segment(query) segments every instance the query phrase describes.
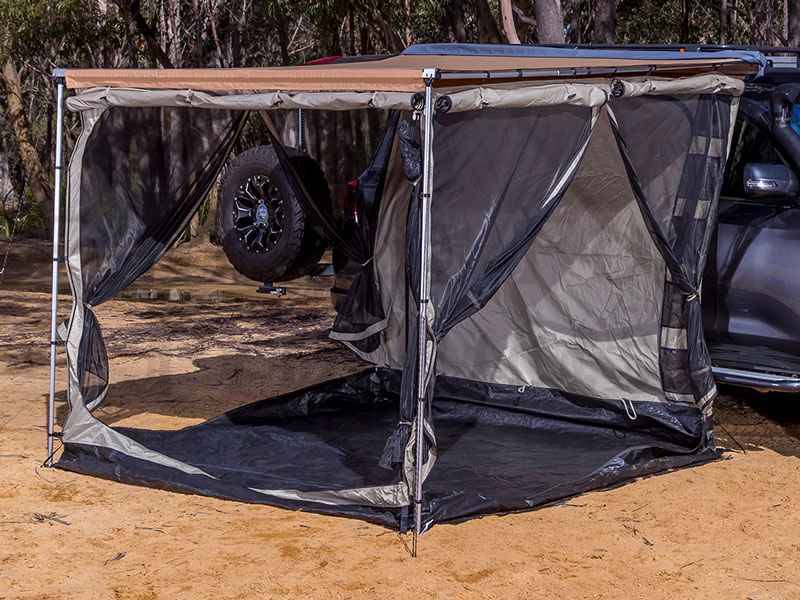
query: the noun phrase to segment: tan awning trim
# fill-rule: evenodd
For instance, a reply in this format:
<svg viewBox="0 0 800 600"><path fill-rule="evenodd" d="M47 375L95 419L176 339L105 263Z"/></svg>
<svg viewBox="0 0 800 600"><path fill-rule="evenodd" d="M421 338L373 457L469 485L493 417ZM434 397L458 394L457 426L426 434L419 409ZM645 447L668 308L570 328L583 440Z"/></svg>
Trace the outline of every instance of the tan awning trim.
<svg viewBox="0 0 800 600"><path fill-rule="evenodd" d="M367 90L396 91L420 91L424 89L421 69L383 69L363 68L359 70L347 70L305 67L297 68L219 69L119 69L66 69L65 74L66 87L71 88L116 87L155 89L248 90L354 91Z"/></svg>

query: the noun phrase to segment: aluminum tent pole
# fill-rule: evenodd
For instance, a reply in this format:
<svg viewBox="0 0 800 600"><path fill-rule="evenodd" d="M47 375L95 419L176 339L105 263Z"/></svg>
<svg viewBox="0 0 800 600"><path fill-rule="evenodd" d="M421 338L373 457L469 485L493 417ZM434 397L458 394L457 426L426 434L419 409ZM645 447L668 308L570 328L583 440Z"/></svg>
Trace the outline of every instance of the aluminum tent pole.
<svg viewBox="0 0 800 600"><path fill-rule="evenodd" d="M418 328L418 356L416 390L416 419L415 492L414 496L415 510L414 536L412 546L412 555L417 556L417 540L422 528L422 498L423 494L422 483L426 382L427 311L429 300L429 209L432 196L431 182L432 176L432 131L433 103L432 84L437 74L435 70L426 69L422 72L425 83L425 100L423 113L424 125L424 134L421 212L419 305Z"/></svg>
<svg viewBox="0 0 800 600"><path fill-rule="evenodd" d="M47 419L47 458L45 462L46 466L53 466L53 457L55 414L55 380L56 352L58 343L57 334L58 278L60 258L61 182L62 164L63 109L64 79L57 79L57 103L54 192L53 240L52 257L51 321L50 344L50 384Z"/></svg>

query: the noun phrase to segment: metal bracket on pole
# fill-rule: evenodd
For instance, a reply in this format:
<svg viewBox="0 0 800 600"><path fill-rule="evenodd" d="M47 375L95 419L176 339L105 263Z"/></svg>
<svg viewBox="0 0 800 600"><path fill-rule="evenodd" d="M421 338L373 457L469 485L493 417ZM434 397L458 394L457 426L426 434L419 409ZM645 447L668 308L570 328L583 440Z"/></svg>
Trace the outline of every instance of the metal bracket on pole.
<svg viewBox="0 0 800 600"><path fill-rule="evenodd" d="M415 461L414 526L412 548L412 556L417 557L417 539L422 529L423 472L425 407L427 360L427 337L428 333L427 310L429 299L429 235L429 210L432 193L432 156L433 82L438 73L438 69L423 69L423 75L425 86L425 99L423 111L424 132L422 189L420 213L421 224L420 249L419 313L418 320L418 349L417 380L415 389L417 402L416 411Z"/></svg>
<svg viewBox="0 0 800 600"><path fill-rule="evenodd" d="M64 261L59 255L61 210L61 179L63 168L62 163L63 111L64 88L65 83L62 75L54 71L57 85L57 104L54 191L53 249L51 303L50 365L50 383L47 418L47 458L45 462L46 466L53 466L53 441L56 434L54 430L55 422L55 378L56 354L59 343L57 335L58 281L59 263Z"/></svg>

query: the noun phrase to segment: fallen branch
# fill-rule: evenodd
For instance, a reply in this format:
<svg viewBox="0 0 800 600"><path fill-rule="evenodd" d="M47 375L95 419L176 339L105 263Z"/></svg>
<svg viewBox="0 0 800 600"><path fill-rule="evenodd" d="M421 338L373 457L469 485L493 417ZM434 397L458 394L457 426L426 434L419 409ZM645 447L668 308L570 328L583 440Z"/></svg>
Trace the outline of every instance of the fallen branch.
<svg viewBox="0 0 800 600"><path fill-rule="evenodd" d="M42 522L47 521L53 522L67 526L71 524L59 518L55 512L54 512L47 515L39 513L33 513L33 517L38 521Z"/></svg>
<svg viewBox="0 0 800 600"><path fill-rule="evenodd" d="M108 355L108 359L110 360L122 357L137 356L151 352L151 350L147 350L137 351L130 351L113 353Z"/></svg>

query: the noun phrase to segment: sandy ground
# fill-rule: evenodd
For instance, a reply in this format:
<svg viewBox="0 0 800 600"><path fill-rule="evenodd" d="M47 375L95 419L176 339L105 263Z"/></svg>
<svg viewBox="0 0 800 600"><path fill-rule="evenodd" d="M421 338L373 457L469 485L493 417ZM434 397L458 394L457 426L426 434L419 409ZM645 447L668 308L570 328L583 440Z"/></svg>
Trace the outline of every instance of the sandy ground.
<svg viewBox="0 0 800 600"><path fill-rule="evenodd" d="M728 449L723 460L641 480L619 488L580 496L564 504L526 513L437 526L420 539L421 557L410 558L407 537L361 522L124 485L40 466L45 457L45 415L48 368L48 296L40 291L47 277L32 277L28 286L19 283L23 265L17 264L17 274L0 287L0 598L140 599L207 598L223 599L288 598L715 598L787 599L800 597L800 398L727 390L717 403L718 443ZM201 300L183 302L114 300L97 309L109 350L112 387L100 417L108 423L174 429L199 422L238 405L359 369L363 365L325 338L333 315L326 297L295 290L288 298L214 302L196 290L253 288L224 269L211 249L206 260L177 253L140 285L177 289ZM63 353L58 361L58 418L64 419L65 372Z"/></svg>

